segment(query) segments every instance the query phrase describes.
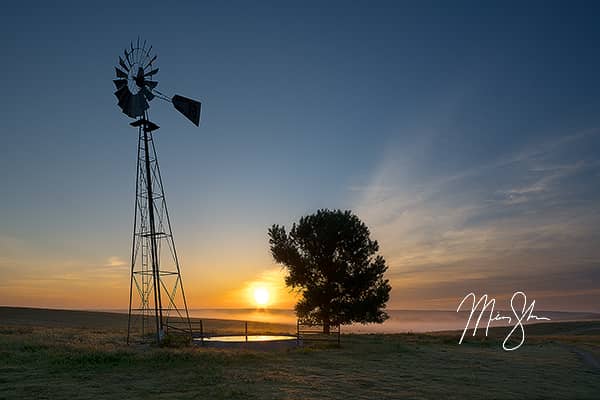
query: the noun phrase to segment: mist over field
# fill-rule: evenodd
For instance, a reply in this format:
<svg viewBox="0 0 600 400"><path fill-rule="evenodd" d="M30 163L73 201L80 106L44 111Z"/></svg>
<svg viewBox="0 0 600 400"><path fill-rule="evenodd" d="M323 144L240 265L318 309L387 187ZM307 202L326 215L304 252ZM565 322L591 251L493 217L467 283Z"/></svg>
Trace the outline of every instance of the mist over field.
<svg viewBox="0 0 600 400"><path fill-rule="evenodd" d="M444 331L464 329L470 313L466 311L457 312L451 311L421 310L388 310L389 319L381 324L358 324L346 325L342 327L342 332L367 334L376 333L395 333ZM249 321L295 325L297 320L293 310L271 309L189 309L191 318ZM534 313L536 315L550 318L553 322L600 320L600 313L576 312L545 311L541 310ZM505 321L494 321L489 325L496 327L509 326ZM484 328L487 323L489 312L481 318L480 327ZM501 315L514 317L511 311L503 310L497 310ZM470 326L473 327L480 313L474 313ZM116 312L126 313L128 310L105 310ZM537 321L528 321L532 323Z"/></svg>

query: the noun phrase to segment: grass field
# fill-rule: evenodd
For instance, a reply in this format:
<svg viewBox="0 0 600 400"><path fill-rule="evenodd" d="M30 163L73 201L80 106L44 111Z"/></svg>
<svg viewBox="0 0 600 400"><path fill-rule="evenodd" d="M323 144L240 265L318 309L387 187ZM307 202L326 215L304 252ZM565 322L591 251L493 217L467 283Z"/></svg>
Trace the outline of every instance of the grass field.
<svg viewBox="0 0 600 400"><path fill-rule="evenodd" d="M453 399L478 398L483 399L550 398L597 399L600 392L600 322L583 322L542 324L526 327L527 341L518 351L504 352L499 345L506 330L494 329L489 338L471 338L458 346L458 333L371 335L343 335L341 347L331 345L307 346L290 350L262 351L212 349L195 347L165 348L124 345L126 316L120 314L7 308L0 308L0 399L24 398L55 399L146 399L150 398L215 399L381 399L392 398Z"/></svg>

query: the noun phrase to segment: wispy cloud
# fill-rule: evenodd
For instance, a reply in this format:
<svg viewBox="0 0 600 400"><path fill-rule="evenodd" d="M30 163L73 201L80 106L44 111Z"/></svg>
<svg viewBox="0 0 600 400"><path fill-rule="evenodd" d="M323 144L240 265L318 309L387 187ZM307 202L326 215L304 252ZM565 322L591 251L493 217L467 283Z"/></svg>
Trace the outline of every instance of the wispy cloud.
<svg viewBox="0 0 600 400"><path fill-rule="evenodd" d="M109 257L105 266L110 267L120 267L126 265L126 262L124 261L120 258L116 256L113 256Z"/></svg>
<svg viewBox="0 0 600 400"><path fill-rule="evenodd" d="M536 144L530 148L460 171L435 174L423 180L414 180L406 170L417 170L419 165L406 166L402 156L409 148L383 160L369 184L354 192L357 196L355 210L367 221L387 258L394 287L395 307L419 307L419 303L401 304L410 298L400 292L413 293L413 298L439 307L444 298L451 298L468 290L512 290L534 288L541 277L556 277L545 289L554 288L557 294L567 289L564 272L568 270L572 280L586 273L600 258L600 189L590 183L589 176L597 176L600 166L594 156L577 150L599 134L598 129L583 132ZM593 280L579 281L579 290L595 293ZM596 294L589 301L600 300Z"/></svg>

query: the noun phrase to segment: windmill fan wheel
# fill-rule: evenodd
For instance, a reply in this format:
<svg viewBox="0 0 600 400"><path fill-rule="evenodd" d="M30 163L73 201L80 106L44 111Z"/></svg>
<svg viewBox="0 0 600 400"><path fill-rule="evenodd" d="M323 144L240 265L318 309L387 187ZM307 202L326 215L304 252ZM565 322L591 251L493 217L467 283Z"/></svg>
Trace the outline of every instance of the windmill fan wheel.
<svg viewBox="0 0 600 400"><path fill-rule="evenodd" d="M151 55L152 46L146 49L146 41L141 46L138 38L137 44L130 43L130 47L124 50L123 56L119 56L118 63L115 69L117 79L113 80L117 90L114 93L118 100L118 104L122 111L131 118L135 118L143 116L145 111L149 108L149 103L155 96L152 91L158 85L157 81L153 79L159 70L156 66L157 55Z"/></svg>

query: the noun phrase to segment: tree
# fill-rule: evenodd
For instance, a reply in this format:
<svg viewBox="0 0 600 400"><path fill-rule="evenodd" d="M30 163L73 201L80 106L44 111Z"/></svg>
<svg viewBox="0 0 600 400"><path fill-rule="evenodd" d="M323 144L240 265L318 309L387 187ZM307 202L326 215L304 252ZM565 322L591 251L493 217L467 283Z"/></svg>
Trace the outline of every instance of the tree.
<svg viewBox="0 0 600 400"><path fill-rule="evenodd" d="M389 281L382 276L387 269L384 257L375 254L380 250L377 241L371 240L368 227L355 215L348 211L322 209L311 215L305 216L295 223L288 234L283 226L273 225L268 231L271 254L276 262L282 264L288 270L285 279L286 285L299 292L301 297L295 308L297 316L304 322L323 324L323 333L329 333L331 325L357 323L381 323L388 318L385 308L391 288Z"/></svg>

